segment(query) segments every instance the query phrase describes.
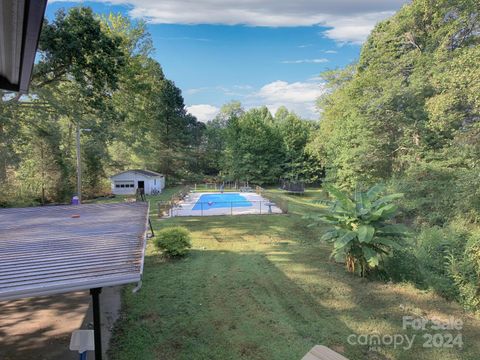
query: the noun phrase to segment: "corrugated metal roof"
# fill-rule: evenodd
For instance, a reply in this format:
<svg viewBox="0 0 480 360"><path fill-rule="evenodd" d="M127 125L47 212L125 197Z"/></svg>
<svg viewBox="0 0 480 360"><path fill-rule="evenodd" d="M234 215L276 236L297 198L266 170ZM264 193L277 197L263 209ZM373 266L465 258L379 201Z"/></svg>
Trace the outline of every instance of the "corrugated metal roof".
<svg viewBox="0 0 480 360"><path fill-rule="evenodd" d="M118 173L112 176L111 178L113 178L119 175L124 174L129 172L138 173L146 176L153 177L163 177L164 175L153 171L147 170L136 169L132 170L129 170Z"/></svg>
<svg viewBox="0 0 480 360"><path fill-rule="evenodd" d="M90 204L74 206L54 206L27 208L0 209L0 300L20 298L67 292L99 287L118 285L140 281L143 267L148 216L148 203L136 202L113 204Z"/></svg>

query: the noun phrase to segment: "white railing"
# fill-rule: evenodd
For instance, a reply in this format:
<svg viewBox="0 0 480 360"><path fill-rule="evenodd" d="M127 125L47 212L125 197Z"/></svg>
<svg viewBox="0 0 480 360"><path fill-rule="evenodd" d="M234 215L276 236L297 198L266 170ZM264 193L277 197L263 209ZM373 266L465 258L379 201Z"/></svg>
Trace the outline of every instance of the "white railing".
<svg viewBox="0 0 480 360"><path fill-rule="evenodd" d="M223 215L228 215L255 214L259 215L266 214L278 214L283 212L277 207L275 203L267 200L263 201L249 200L244 201L197 202L191 203L187 202L179 203L170 209L170 216L200 216Z"/></svg>

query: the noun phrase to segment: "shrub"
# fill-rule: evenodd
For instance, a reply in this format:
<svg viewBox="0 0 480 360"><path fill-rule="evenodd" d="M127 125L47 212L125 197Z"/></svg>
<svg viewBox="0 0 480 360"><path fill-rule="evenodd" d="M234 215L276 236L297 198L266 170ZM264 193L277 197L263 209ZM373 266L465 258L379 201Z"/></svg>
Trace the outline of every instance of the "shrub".
<svg viewBox="0 0 480 360"><path fill-rule="evenodd" d="M475 311L480 311L480 231L478 231L469 237L464 253L456 255L450 254L447 258L447 272L455 285L459 296L459 300L467 309Z"/></svg>
<svg viewBox="0 0 480 360"><path fill-rule="evenodd" d="M425 286L425 281L418 260L415 255L414 249L410 244L401 249L393 249L391 256L386 257L384 261L384 270L387 279L397 282L410 282L422 288Z"/></svg>
<svg viewBox="0 0 480 360"><path fill-rule="evenodd" d="M182 227L169 227L165 228L158 232L154 240L154 243L157 248L162 251L165 256L170 257L179 257L183 256L187 254L189 248L191 248L191 239L190 234L188 230Z"/></svg>
<svg viewBox="0 0 480 360"><path fill-rule="evenodd" d="M392 202L402 196L402 194L383 195L384 187L380 185L375 185L365 192L355 191L352 197L332 186L325 187L334 199L333 201L322 201L330 206L327 214L314 215L308 216L315 221L332 225L333 229L324 234L322 240L332 242L334 246L332 254L335 260L345 262L348 272L358 272L363 277L369 272L379 266L382 255L389 255L393 249L401 249L400 241L406 237L407 233L406 227L400 224L393 224L392 220L396 215L398 207Z"/></svg>
<svg viewBox="0 0 480 360"><path fill-rule="evenodd" d="M451 259L458 259L463 258L463 254L465 250L466 240L465 234L457 230L450 228L431 227L422 229L417 238L417 245L415 249L416 258L418 259L422 274L428 286L435 290L438 293L448 299L457 299L459 294L458 290L453 279L448 272L448 265Z"/></svg>

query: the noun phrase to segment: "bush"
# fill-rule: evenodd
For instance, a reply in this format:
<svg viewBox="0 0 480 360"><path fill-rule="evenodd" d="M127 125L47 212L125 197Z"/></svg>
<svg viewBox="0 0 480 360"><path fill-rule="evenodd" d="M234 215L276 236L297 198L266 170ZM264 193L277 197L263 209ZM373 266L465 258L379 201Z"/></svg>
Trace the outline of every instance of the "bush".
<svg viewBox="0 0 480 360"><path fill-rule="evenodd" d="M390 256L387 256L384 261L384 268L387 279L397 282L410 282L421 288L425 287L425 282L419 262L415 255L414 248L410 244L401 249L394 249Z"/></svg>
<svg viewBox="0 0 480 360"><path fill-rule="evenodd" d="M438 293L448 299L456 299L458 296L458 290L455 285L453 280L449 275L447 271L448 259L452 256L458 259L458 255L463 253L465 246L465 239L463 235L448 228L433 227L422 230L417 238L417 246L415 250L415 254L420 264L421 270L427 284Z"/></svg>
<svg viewBox="0 0 480 360"><path fill-rule="evenodd" d="M169 227L165 228L158 232L154 240L154 243L157 248L162 251L165 256L170 257L179 257L183 256L187 254L189 248L191 248L191 239L190 234L188 230L182 227Z"/></svg>
<svg viewBox="0 0 480 360"><path fill-rule="evenodd" d="M329 193L334 199L333 201L321 201L330 206L326 214L319 214L311 215L310 218L316 222L311 225L315 225L319 222L331 225L332 229L322 236L322 240L333 243L332 257L337 261L345 262L348 271L353 273L357 272L363 277L378 268L383 257L390 254L395 249L402 249L401 243L408 235L408 229L401 224L393 224L398 208L393 202L404 195L398 194L383 195L384 187L380 185L375 185L365 192L356 191L351 195L347 194L332 186L325 186Z"/></svg>
<svg viewBox="0 0 480 360"><path fill-rule="evenodd" d="M468 310L480 311L480 229L469 227L464 223L452 223L446 227L423 227L416 238L416 245L409 245L401 249L394 249L391 256L387 257L384 262L385 276L389 279L395 281L408 281L415 284L420 288L429 288L445 298L458 301Z"/></svg>
<svg viewBox="0 0 480 360"><path fill-rule="evenodd" d="M459 294L459 300L467 309L475 311L480 311L480 231L479 231L470 235L464 252L456 256L452 253L447 259L447 271L450 277L453 281Z"/></svg>

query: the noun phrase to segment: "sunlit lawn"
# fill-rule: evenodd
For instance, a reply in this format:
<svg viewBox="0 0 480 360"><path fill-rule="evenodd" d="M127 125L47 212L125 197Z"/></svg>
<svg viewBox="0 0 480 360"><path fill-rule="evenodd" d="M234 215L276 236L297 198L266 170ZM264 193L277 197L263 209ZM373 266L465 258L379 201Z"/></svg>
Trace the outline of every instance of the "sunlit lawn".
<svg viewBox="0 0 480 360"><path fill-rule="evenodd" d="M314 344L324 344L344 354L352 360L363 359L427 359L431 360L478 359L480 352L480 322L463 314L459 306L447 302L430 293L417 290L409 285L398 285L362 280L345 273L343 267L329 260L330 249L316 240L324 229L308 228L301 214L310 211L319 211L321 206L310 201L322 197L321 191L309 191L304 197L290 196L289 215L229 216L194 218L153 219L155 229L173 225L186 226L193 234L193 248L191 254L183 260L165 262L149 243L145 265L143 288L136 294L132 294L129 287L124 292L123 314L116 328L111 349L112 359L173 359L191 360L238 359L299 360ZM367 346L349 345L347 339L350 334L406 334L402 327L402 315L449 318L449 316L462 317L465 323L463 332L464 350L423 348L423 333L408 331L409 335L418 334L413 348L408 351L387 346L371 352Z"/></svg>

